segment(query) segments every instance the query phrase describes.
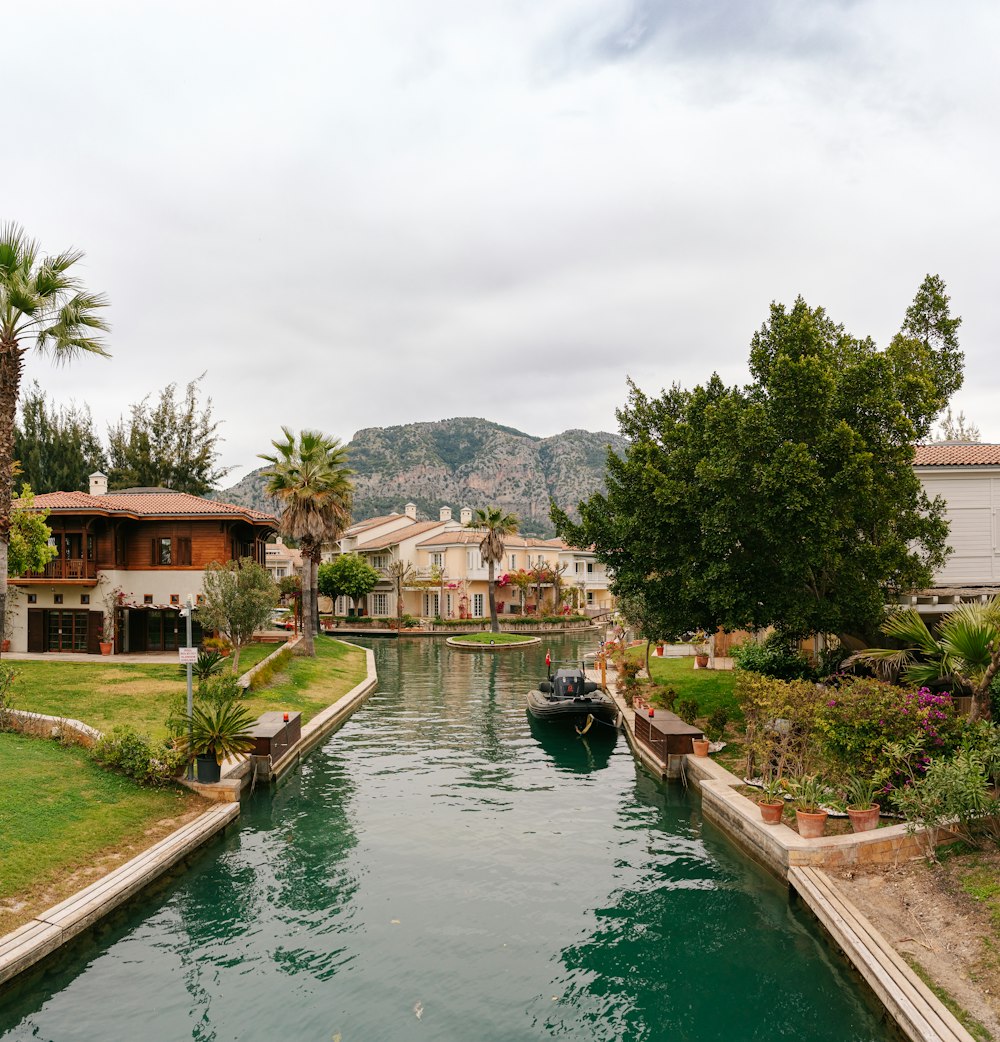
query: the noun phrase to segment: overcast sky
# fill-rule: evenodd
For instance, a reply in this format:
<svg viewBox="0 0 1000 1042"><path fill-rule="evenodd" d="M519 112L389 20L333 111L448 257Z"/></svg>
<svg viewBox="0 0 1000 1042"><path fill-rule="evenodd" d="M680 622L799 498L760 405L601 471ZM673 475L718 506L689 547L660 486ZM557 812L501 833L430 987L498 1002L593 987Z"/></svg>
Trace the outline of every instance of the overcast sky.
<svg viewBox="0 0 1000 1042"><path fill-rule="evenodd" d="M347 440L359 428L475 414L543 436L573 427L613 431L629 374L646 390L704 381L715 369L730 383L745 381L749 340L775 299L790 304L799 293L854 332L887 343L926 272L942 274L962 323L967 383L955 402L990 440L1000 441L997 262L1000 80L995 70L1000 8L993 0L508 0L374 0L370 2L36 2L4 10L5 155L0 167L0 218L20 222L48 251L81 247L86 282L111 297L111 359L87 358L61 370L34 358L26 370L61 401L87 402L101 428L148 392L201 374L222 425L224 460L239 478L284 425L316 427Z"/></svg>

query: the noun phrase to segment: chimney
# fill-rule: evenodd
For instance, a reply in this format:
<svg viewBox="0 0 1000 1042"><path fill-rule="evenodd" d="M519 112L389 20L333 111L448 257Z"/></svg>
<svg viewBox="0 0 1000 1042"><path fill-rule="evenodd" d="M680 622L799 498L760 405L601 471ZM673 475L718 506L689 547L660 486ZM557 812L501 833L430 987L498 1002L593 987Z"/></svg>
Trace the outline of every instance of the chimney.
<svg viewBox="0 0 1000 1042"><path fill-rule="evenodd" d="M452 520L452 509L448 506L444 506L440 508L440 522L448 522Z"/></svg>
<svg viewBox="0 0 1000 1042"><path fill-rule="evenodd" d="M473 513L471 508L466 507L461 509L460 514L460 518L462 525L466 525L470 523L472 519Z"/></svg>
<svg viewBox="0 0 1000 1042"><path fill-rule="evenodd" d="M108 491L108 479L106 475L100 472L96 472L89 475L90 487L90 495L95 496L99 496L106 495Z"/></svg>
<svg viewBox="0 0 1000 1042"><path fill-rule="evenodd" d="M415 521L417 516L417 506L413 503L406 503L404 510L405 516L410 519Z"/></svg>

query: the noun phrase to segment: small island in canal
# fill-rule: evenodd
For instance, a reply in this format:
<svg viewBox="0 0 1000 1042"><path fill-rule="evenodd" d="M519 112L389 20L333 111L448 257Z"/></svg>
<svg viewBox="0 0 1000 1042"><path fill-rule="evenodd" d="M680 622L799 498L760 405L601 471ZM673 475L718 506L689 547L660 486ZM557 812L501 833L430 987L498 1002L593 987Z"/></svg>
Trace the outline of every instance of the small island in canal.
<svg viewBox="0 0 1000 1042"><path fill-rule="evenodd" d="M474 633L448 638L447 642L450 646L458 648L467 648L471 650L501 650L516 646L529 646L539 644L540 638L528 635L503 632L487 632Z"/></svg>

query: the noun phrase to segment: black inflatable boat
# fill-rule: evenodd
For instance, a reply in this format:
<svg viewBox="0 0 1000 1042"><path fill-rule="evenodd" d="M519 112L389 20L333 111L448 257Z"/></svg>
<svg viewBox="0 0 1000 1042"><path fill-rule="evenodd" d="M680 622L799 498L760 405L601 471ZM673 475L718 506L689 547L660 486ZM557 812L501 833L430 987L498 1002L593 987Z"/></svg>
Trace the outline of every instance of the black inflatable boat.
<svg viewBox="0 0 1000 1042"><path fill-rule="evenodd" d="M527 695L528 710L537 720L573 722L578 730L586 725L588 716L606 723L614 723L617 711L615 702L601 690L597 682L587 681L583 670L579 668L559 668Z"/></svg>

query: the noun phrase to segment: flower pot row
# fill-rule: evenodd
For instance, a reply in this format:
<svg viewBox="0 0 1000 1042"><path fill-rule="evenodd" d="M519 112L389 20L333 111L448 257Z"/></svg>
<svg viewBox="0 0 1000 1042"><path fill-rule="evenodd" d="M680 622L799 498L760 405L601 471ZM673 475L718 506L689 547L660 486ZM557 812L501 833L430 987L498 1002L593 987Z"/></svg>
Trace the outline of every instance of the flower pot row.
<svg viewBox="0 0 1000 1042"><path fill-rule="evenodd" d="M784 792L789 794L795 807L797 829L802 838L820 838L824 833L829 813L822 804L839 803L839 799L817 776L785 780L778 778L767 780L762 787L762 797L758 802L762 820L767 824L780 824L785 808ZM848 788L847 795L841 806L845 804L853 832L859 833L876 829L879 823L880 807L874 800L874 786L863 779L853 779Z"/></svg>

